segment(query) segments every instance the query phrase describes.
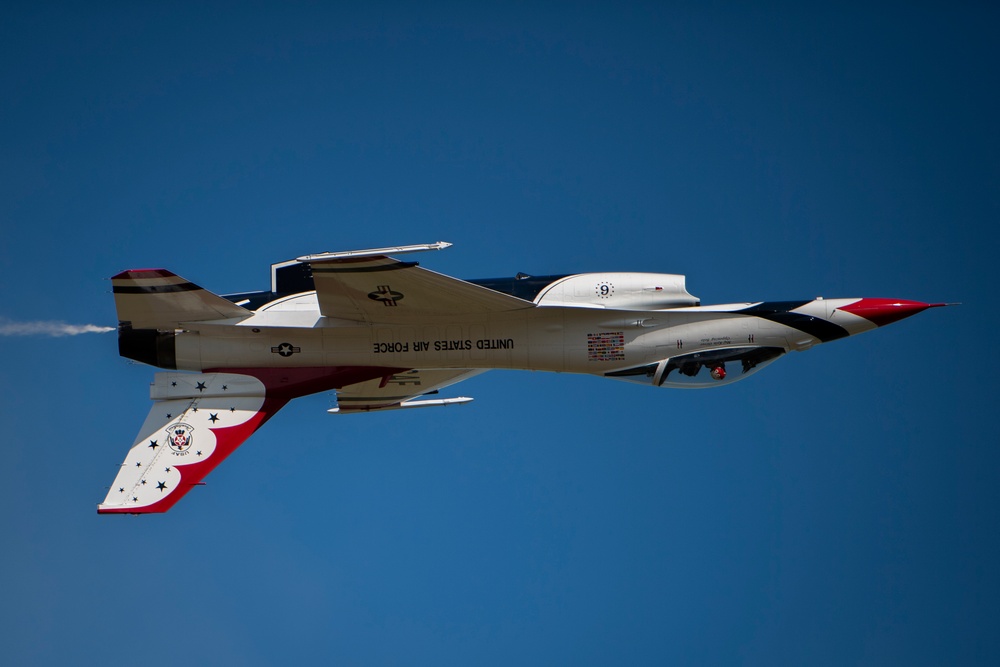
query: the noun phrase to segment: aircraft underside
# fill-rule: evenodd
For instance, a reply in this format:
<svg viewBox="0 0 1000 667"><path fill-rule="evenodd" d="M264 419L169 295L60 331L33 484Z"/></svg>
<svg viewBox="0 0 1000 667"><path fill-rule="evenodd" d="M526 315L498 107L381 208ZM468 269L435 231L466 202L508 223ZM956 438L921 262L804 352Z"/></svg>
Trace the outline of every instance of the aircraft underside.
<svg viewBox="0 0 1000 667"><path fill-rule="evenodd" d="M939 304L883 299L822 299L704 306L686 290L684 277L672 274L602 273L465 281L435 273L389 255L444 248L447 243L307 256L272 267L272 290L220 297L161 268L125 271L112 278L119 319L119 351L125 357L169 370L156 374L151 390L153 406L98 512L105 513L165 512L288 401L312 393L337 390L337 414L467 404L468 397L438 398L437 391L490 369L518 369L587 374L657 386L698 388L728 384L748 377L788 352L868 331Z"/></svg>

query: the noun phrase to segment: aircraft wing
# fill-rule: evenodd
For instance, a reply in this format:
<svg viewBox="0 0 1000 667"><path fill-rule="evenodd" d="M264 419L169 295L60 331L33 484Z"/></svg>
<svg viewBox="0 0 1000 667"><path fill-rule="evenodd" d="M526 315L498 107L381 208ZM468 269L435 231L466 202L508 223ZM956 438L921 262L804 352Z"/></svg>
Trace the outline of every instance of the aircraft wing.
<svg viewBox="0 0 1000 667"><path fill-rule="evenodd" d="M418 400L419 397L434 393L438 390L482 373L487 369L415 369L383 378L379 378L347 386L337 391L338 407L329 411L342 414L415 407L424 407L465 403L473 399L464 397L440 399L426 399Z"/></svg>
<svg viewBox="0 0 1000 667"><path fill-rule="evenodd" d="M421 268L415 263L401 261L387 255L446 247L451 244L439 244L313 255L297 258L310 264L321 314L326 317L364 322L405 323L425 321L427 316L466 315L510 311L535 307L533 303Z"/></svg>
<svg viewBox="0 0 1000 667"><path fill-rule="evenodd" d="M288 401L284 398L266 397L264 383L250 376L225 373L192 374L186 373L157 373L150 391L154 404L104 500L98 507L98 513L128 513L133 514L165 512L194 486L200 484L207 475Z"/></svg>

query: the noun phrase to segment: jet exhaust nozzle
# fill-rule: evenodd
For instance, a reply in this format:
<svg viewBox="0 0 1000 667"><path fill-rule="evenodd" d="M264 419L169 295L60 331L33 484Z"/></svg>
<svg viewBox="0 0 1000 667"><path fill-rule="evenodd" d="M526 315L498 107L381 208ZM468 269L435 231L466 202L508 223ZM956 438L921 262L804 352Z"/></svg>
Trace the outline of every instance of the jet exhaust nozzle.
<svg viewBox="0 0 1000 667"><path fill-rule="evenodd" d="M166 369L176 369L176 355L175 332L162 332L155 329L133 329L130 324L122 322L119 327L118 340L120 356L153 366Z"/></svg>

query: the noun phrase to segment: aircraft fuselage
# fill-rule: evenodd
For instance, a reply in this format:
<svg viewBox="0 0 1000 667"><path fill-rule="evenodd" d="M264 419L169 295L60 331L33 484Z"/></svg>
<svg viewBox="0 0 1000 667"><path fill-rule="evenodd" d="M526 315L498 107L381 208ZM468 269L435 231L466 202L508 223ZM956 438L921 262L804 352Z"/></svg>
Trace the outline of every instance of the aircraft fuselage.
<svg viewBox="0 0 1000 667"><path fill-rule="evenodd" d="M743 314L738 310L754 307L750 303L653 311L615 310L554 306L476 316L430 318L418 325L360 324L323 318L314 307L314 293L284 299L240 322L198 323L198 330L174 332L174 369L195 371L252 368L340 367L521 369L600 375L626 367L638 366L685 354L750 345L797 351L828 340L876 328L871 321L836 308L858 299L821 299L796 303L797 327L776 321L772 313Z"/></svg>
<svg viewBox="0 0 1000 667"><path fill-rule="evenodd" d="M436 397L437 392L489 369L515 369L596 375L645 385L694 388L720 386L746 378L786 353L877 328L939 304L883 299L821 299L705 306L686 290L684 275L643 273L594 273L465 281L438 274L390 255L445 248L442 243L312 255L272 266L272 290L220 297L165 269L132 269L111 278L119 324L120 355L171 371L157 373L149 390L153 405L98 512L105 513L165 512L291 399L335 389L337 405L327 412L343 414L463 404L471 397Z"/></svg>

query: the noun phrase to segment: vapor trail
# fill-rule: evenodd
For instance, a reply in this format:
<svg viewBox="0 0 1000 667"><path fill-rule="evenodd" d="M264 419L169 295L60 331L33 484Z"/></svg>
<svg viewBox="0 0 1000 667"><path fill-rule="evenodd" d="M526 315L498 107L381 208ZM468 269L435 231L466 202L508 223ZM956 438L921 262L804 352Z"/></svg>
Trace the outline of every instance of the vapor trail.
<svg viewBox="0 0 1000 667"><path fill-rule="evenodd" d="M75 325L57 321L37 321L17 322L0 318L0 336L48 336L52 337L73 336L88 333L103 333L114 331L115 327L107 327L91 324Z"/></svg>

